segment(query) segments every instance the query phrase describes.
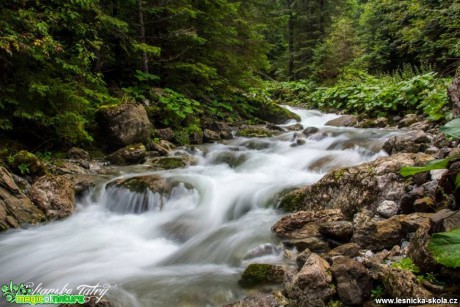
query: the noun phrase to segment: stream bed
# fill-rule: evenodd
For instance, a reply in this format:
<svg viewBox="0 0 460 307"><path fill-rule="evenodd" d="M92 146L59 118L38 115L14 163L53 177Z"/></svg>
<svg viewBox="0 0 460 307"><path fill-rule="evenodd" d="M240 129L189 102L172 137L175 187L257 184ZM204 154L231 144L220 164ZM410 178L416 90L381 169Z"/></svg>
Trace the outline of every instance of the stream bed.
<svg viewBox="0 0 460 307"><path fill-rule="evenodd" d="M297 187L315 183L332 168L361 164L385 155L380 149L384 141L395 132L381 129L364 129L325 127L324 123L339 116L332 114L323 114L317 111L289 108L301 116L303 127L317 127L321 131L307 138L305 145L297 146L295 141L299 132L287 131L272 138L238 138L218 144L206 144L191 150L177 150L176 155L191 155L198 162L188 168L165 171L151 171L148 164L116 169L116 173L78 202L76 213L64 220L0 234L0 284L7 284L10 280L34 284L33 288L71 290L75 295L84 285L105 289L104 296L116 306L220 306L240 299L248 293L237 285L242 272L249 263L283 263L283 253L280 241L271 233L271 226L284 215L277 208L282 193ZM135 177L156 175L177 183L166 198L150 191L140 193L111 184L115 181Z"/></svg>

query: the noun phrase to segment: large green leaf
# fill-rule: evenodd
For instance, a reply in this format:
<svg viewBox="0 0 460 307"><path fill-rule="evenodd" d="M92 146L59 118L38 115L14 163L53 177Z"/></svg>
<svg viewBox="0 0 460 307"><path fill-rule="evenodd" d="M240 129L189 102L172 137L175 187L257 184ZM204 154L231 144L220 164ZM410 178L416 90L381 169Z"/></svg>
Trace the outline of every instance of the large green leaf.
<svg viewBox="0 0 460 307"><path fill-rule="evenodd" d="M414 175L423 172L427 172L433 170L441 169L445 169L448 167L448 163L453 159L449 158L448 159L444 159L436 160L430 162L425 166L420 167L416 167L406 166L401 168L400 173L403 177L413 176Z"/></svg>
<svg viewBox="0 0 460 307"><path fill-rule="evenodd" d="M460 228L458 228L449 232L437 233L433 234L428 245L428 248L437 262L451 268L460 268Z"/></svg>
<svg viewBox="0 0 460 307"><path fill-rule="evenodd" d="M449 136L455 137L456 138L460 138L460 117L449 122L439 130L443 131L442 132Z"/></svg>

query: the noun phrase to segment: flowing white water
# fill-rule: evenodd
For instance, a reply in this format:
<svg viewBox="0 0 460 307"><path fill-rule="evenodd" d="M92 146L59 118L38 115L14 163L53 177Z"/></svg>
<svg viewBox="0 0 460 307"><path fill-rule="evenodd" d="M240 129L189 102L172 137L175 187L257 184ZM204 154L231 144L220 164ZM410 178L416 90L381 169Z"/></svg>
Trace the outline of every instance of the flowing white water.
<svg viewBox="0 0 460 307"><path fill-rule="evenodd" d="M337 115L290 108L301 116L304 127L313 126L320 128L321 132L307 139L305 145L293 146L297 137L294 132L286 132L276 137L260 139L237 138L224 144L203 145L193 153L199 161L196 166L171 171L151 172L138 167L118 178L157 174L183 184L178 185L168 197L162 199L158 194L148 192L141 194L125 189L101 186L78 203L76 213L68 219L22 230L11 231L0 235L0 285L11 281L41 283L43 288L61 289L65 286L74 290L80 285L109 284L113 286L105 296L117 306L217 306L240 299L246 293L236 284L241 272L249 262L282 262L279 243L269 229L282 215L276 208L280 193L292 188L316 182L331 168L360 164L384 155L378 148L391 133L383 130L324 127L324 123Z"/></svg>

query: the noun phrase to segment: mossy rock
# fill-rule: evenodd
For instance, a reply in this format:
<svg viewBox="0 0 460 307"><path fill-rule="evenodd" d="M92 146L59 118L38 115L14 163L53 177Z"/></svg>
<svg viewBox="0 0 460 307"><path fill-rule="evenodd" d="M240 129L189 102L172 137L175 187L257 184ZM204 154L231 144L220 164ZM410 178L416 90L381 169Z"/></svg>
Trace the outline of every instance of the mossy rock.
<svg viewBox="0 0 460 307"><path fill-rule="evenodd" d="M256 137L260 138L267 137L271 137L275 134L272 132L262 128L250 127L252 128L248 128L244 129L238 131L237 135L241 137Z"/></svg>
<svg viewBox="0 0 460 307"><path fill-rule="evenodd" d="M265 121L271 122L277 124L282 124L288 121L293 119L300 122L301 120L300 116L274 103L264 103L258 110L258 114L256 114L257 117Z"/></svg>
<svg viewBox="0 0 460 307"><path fill-rule="evenodd" d="M21 150L12 157L7 159L10 166L16 172L22 175L38 176L42 176L47 174L47 169L44 163L35 155L25 150Z"/></svg>
<svg viewBox="0 0 460 307"><path fill-rule="evenodd" d="M161 158L156 158L152 160L152 164L153 168L161 170L168 170L172 169L183 168L187 166L188 164L185 160L184 158L172 157L165 157Z"/></svg>
<svg viewBox="0 0 460 307"><path fill-rule="evenodd" d="M169 194L172 189L173 185L167 180L157 175L153 175L149 176L143 176L135 177L127 179L120 179L112 182L107 185L107 189L115 186L127 189L134 193L144 193L148 190L154 193Z"/></svg>
<svg viewBox="0 0 460 307"><path fill-rule="evenodd" d="M282 283L284 278L284 271L283 267L269 264L250 264L243 273L241 278L239 281L239 285L247 288L265 284Z"/></svg>

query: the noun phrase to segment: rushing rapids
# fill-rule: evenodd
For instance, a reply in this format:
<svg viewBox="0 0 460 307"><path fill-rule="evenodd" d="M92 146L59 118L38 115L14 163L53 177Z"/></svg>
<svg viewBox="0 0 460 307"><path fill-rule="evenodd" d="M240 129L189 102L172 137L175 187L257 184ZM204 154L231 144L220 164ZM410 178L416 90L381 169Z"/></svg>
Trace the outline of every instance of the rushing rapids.
<svg viewBox="0 0 460 307"><path fill-rule="evenodd" d="M0 234L0 283L31 282L45 289L73 289L75 294L80 285L111 285L104 296L118 306L217 306L240 299L246 293L237 283L243 269L251 262L279 263L283 261L282 249L269 228L283 215L276 208L282 193L296 187L317 182L329 169L363 163L384 155L380 149L382 144L393 132L383 130L325 127L324 123L338 116L299 109L290 109L301 116L303 127L317 127L320 131L306 139L306 144L295 145L296 132L286 132L271 138L237 138L222 144L207 144L191 150L177 150L177 155L191 155L197 161L196 165L184 169L150 172L148 164L129 168L120 168L118 173L79 201L77 212L69 219ZM114 182L155 175L164 181L160 190L128 188Z"/></svg>

